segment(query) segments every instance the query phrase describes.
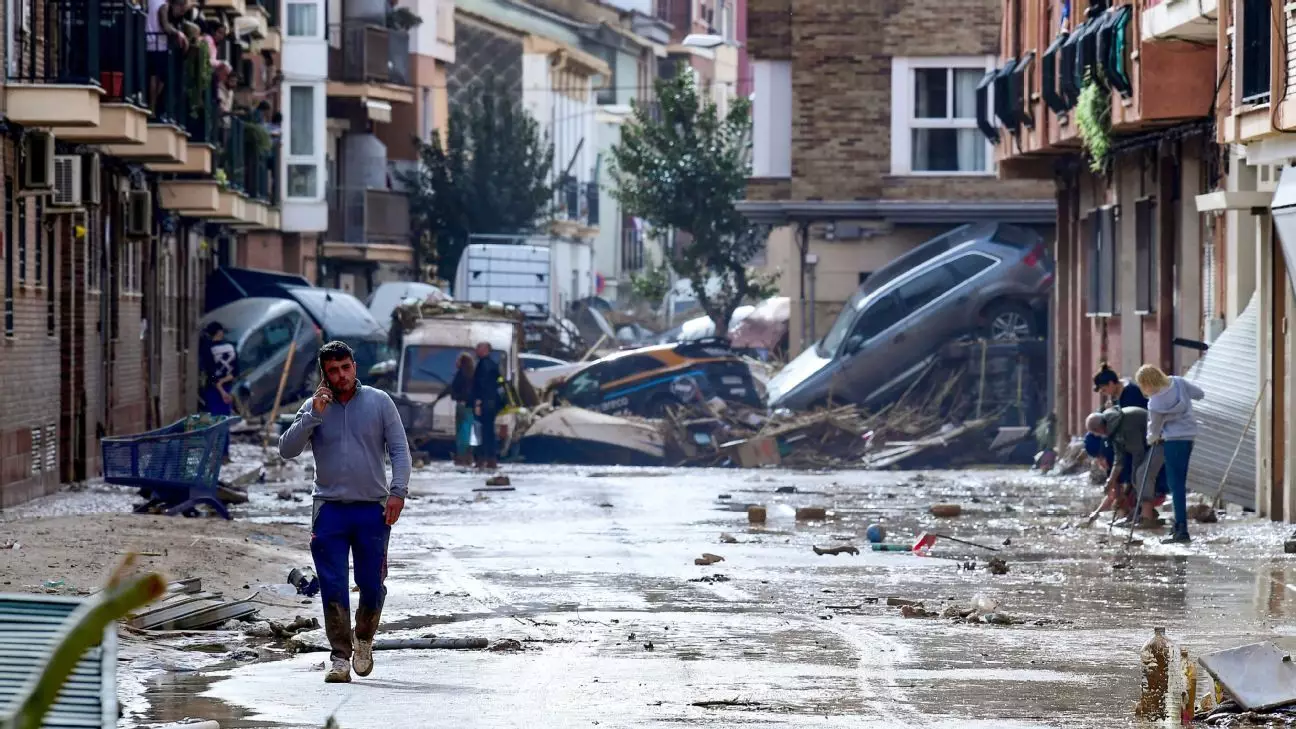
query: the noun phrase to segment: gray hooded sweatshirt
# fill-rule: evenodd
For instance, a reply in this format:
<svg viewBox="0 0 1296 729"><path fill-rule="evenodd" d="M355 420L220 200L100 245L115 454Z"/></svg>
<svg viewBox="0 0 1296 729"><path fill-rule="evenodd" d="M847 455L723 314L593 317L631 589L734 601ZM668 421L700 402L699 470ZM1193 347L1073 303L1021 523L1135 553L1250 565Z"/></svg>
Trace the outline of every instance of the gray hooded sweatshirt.
<svg viewBox="0 0 1296 729"><path fill-rule="evenodd" d="M1203 399L1205 394L1201 388L1179 376L1170 376L1170 386L1163 391L1149 398L1147 436L1148 441L1152 442L1159 438L1165 440L1191 440L1195 438L1198 428L1193 409L1193 401Z"/></svg>

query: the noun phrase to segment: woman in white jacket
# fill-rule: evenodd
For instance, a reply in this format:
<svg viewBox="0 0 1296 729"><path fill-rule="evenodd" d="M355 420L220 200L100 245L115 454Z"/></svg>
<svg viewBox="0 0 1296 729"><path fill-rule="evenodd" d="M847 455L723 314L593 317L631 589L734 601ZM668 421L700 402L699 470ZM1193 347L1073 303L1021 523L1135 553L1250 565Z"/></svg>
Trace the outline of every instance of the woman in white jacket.
<svg viewBox="0 0 1296 729"><path fill-rule="evenodd" d="M1172 498L1175 521L1173 534L1163 542L1168 543L1186 543L1190 541L1187 526L1187 477L1189 464L1198 427L1193 411L1193 401L1204 398L1204 390L1179 376L1168 376L1156 366L1145 364L1136 373L1135 380L1144 394L1148 396L1148 425L1147 438L1150 445L1162 447L1168 484Z"/></svg>

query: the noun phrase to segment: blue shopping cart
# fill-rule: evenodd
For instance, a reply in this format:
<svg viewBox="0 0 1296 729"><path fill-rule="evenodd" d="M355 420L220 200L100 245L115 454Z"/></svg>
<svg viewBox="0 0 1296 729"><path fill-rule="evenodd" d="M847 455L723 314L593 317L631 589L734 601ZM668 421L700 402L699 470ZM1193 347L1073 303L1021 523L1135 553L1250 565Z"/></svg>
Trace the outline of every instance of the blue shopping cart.
<svg viewBox="0 0 1296 729"><path fill-rule="evenodd" d="M242 420L236 416L193 415L163 428L136 435L104 438L101 442L105 482L113 484L137 487L149 501L134 510L138 513L150 512L159 507L168 515L196 516L200 505L207 505L226 520L233 518L218 497L220 471L229 440L231 426Z"/></svg>

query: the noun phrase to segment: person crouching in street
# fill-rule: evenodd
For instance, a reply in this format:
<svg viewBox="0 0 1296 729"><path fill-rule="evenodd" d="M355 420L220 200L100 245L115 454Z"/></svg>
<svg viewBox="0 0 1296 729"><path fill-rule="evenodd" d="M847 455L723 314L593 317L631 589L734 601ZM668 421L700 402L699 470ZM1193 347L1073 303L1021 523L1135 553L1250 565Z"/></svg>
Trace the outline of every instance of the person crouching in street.
<svg viewBox="0 0 1296 729"><path fill-rule="evenodd" d="M331 664L324 678L327 683L349 683L351 668L361 677L369 675L373 667L372 648L386 594L387 553L390 530L402 512L411 470L411 460L403 424L395 405L387 392L358 383L353 351L344 342L332 341L320 348L318 359L323 383L298 412L292 424L280 439L279 450L284 459L296 458L310 442L316 466L311 529L311 550L320 584L326 634L331 648ZM353 634L350 612L348 558L352 559L359 598ZM388 455L392 464L391 484L387 483L384 463Z"/></svg>
<svg viewBox="0 0 1296 729"><path fill-rule="evenodd" d="M1203 399L1205 394L1201 388L1181 377L1169 376L1153 365L1145 364L1136 373L1135 378L1143 392L1149 396L1147 435L1148 443L1161 446L1164 452L1165 468L1173 505L1175 522L1171 537L1162 541L1166 543L1190 543L1187 525L1187 478L1189 464L1198 427L1193 410L1193 401Z"/></svg>
<svg viewBox="0 0 1296 729"><path fill-rule="evenodd" d="M1114 457L1106 483L1104 501L1089 517L1089 523L1093 523L1101 512L1111 507L1126 514L1126 519L1137 519L1139 526L1151 528L1160 524L1156 507L1163 503L1168 489L1161 454L1150 452L1145 437L1149 412L1139 407L1109 408L1101 413L1093 413L1086 419L1086 429L1089 433L1108 440Z"/></svg>
<svg viewBox="0 0 1296 729"><path fill-rule="evenodd" d="M476 346L477 361L473 375L473 389L474 413L480 426L480 442L478 447L477 466L484 469L495 469L498 465L498 449L495 420L501 405L500 393L501 375L500 368L491 357L492 349L490 343L482 342Z"/></svg>

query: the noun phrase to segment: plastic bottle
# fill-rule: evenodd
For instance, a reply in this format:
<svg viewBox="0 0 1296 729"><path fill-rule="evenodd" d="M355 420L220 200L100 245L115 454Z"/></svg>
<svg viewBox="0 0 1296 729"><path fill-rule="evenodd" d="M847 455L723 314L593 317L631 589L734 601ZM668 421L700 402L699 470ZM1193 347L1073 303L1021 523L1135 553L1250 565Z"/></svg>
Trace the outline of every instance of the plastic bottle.
<svg viewBox="0 0 1296 729"><path fill-rule="evenodd" d="M1164 720L1167 716L1167 702L1169 687L1171 656L1177 657L1178 653L1166 636L1164 627L1155 627L1153 638L1143 647L1140 654L1142 666L1142 690L1140 698L1134 709L1135 718L1152 721Z"/></svg>
<svg viewBox="0 0 1296 729"><path fill-rule="evenodd" d="M1180 714L1182 723L1187 726L1192 723L1196 710L1197 680L1197 669L1196 662L1190 658L1187 649L1181 647L1180 652L1185 682L1185 689Z"/></svg>

